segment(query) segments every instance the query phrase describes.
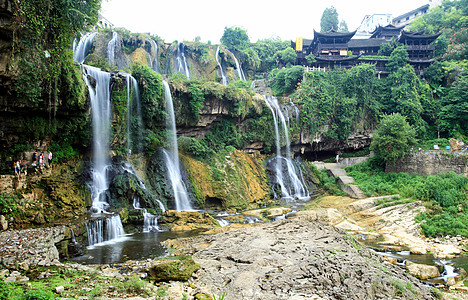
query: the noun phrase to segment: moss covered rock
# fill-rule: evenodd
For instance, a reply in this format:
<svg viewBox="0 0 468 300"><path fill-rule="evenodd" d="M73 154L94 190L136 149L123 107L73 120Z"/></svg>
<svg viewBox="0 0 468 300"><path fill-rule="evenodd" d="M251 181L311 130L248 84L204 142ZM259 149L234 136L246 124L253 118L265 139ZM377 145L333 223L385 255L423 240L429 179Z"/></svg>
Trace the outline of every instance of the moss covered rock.
<svg viewBox="0 0 468 300"><path fill-rule="evenodd" d="M187 281L191 277L193 273L200 269L200 265L194 262L194 260L189 256L181 256L171 259L164 259L158 260L152 263L152 265L148 268L147 272L151 281L157 282L178 281Z"/></svg>
<svg viewBox="0 0 468 300"><path fill-rule="evenodd" d="M170 226L172 231L192 230L199 229L210 229L214 227L220 227L219 223L212 217L207 213L202 213L194 211L181 211L169 210L164 213L162 219L162 223Z"/></svg>
<svg viewBox="0 0 468 300"><path fill-rule="evenodd" d="M182 154L181 158L186 166L197 198L202 202L205 208L217 208L234 211L243 210L256 207L271 198L265 169L263 165L263 157L259 154L248 154L242 151L234 150L223 155L216 155L209 163L198 161Z"/></svg>

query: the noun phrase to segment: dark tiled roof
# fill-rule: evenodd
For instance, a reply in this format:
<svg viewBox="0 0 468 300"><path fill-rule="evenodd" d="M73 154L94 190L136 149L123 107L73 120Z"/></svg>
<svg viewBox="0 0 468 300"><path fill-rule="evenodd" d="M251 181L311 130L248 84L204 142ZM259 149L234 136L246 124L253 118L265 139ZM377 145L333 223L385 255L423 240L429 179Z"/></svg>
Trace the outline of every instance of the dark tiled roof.
<svg viewBox="0 0 468 300"><path fill-rule="evenodd" d="M349 48L353 48L372 47L380 47L380 45L388 41L382 38L371 38L369 39L353 39L349 41L348 46Z"/></svg>

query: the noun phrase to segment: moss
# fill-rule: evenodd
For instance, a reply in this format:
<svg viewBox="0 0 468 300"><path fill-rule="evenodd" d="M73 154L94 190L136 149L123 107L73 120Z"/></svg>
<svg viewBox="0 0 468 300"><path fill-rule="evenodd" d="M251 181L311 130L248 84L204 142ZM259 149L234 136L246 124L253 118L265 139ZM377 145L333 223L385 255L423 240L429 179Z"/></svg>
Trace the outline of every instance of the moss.
<svg viewBox="0 0 468 300"><path fill-rule="evenodd" d="M150 267L148 271L150 280L156 282L179 281L187 281L191 277L193 273L200 269L200 265L199 265L193 261L192 257L188 256L178 256L170 259L162 259L157 261Z"/></svg>
<svg viewBox="0 0 468 300"><path fill-rule="evenodd" d="M250 155L238 150L232 150L228 152L224 151L214 156L206 162L198 161L185 155L180 156L186 166L197 198L201 200L202 204L207 205L207 200L217 200L221 208L229 210L243 210L257 206L270 198L270 193L267 181L266 172L262 164L263 158L260 154Z"/></svg>

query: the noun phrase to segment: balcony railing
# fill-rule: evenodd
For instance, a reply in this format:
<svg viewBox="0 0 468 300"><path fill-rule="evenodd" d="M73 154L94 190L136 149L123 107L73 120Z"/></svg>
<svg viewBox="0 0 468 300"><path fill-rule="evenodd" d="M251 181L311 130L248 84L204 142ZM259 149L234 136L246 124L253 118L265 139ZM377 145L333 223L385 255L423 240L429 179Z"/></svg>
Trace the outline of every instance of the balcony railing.
<svg viewBox="0 0 468 300"><path fill-rule="evenodd" d="M340 44L319 44L318 49L319 51L326 50L347 50L348 48L348 44L346 43L342 43Z"/></svg>
<svg viewBox="0 0 468 300"><path fill-rule="evenodd" d="M407 45L407 50L412 51L431 51L435 50L435 46L433 45Z"/></svg>

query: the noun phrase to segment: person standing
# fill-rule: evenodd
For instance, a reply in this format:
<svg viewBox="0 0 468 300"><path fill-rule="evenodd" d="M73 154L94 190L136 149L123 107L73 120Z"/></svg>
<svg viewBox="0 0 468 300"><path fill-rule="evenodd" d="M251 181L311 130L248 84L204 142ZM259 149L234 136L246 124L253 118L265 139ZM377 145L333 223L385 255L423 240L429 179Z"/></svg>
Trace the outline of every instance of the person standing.
<svg viewBox="0 0 468 300"><path fill-rule="evenodd" d="M33 166L36 166L37 158L37 153L38 152L34 151L32 159L33 162L32 163Z"/></svg>
<svg viewBox="0 0 468 300"><path fill-rule="evenodd" d="M41 166L43 166L44 155L42 151L39 157L39 166L43 167Z"/></svg>
<svg viewBox="0 0 468 300"><path fill-rule="evenodd" d="M48 156L48 162L49 168L51 166L52 160L52 153L53 152L49 151Z"/></svg>
<svg viewBox="0 0 468 300"><path fill-rule="evenodd" d="M15 174L17 171L18 177L19 178L20 178L21 170L20 162L19 160L17 161L16 162Z"/></svg>

